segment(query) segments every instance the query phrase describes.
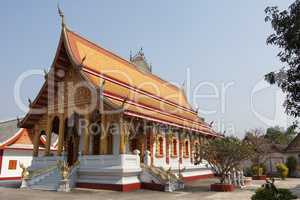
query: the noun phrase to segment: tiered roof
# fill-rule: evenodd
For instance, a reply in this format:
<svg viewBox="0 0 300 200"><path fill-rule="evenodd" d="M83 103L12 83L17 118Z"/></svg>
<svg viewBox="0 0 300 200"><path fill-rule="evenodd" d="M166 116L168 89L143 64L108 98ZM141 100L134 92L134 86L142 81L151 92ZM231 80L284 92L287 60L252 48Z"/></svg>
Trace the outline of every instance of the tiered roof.
<svg viewBox="0 0 300 200"><path fill-rule="evenodd" d="M26 128L17 128L18 120L13 119L15 120L12 120L0 122L0 149L33 149L34 137L34 135L29 132ZM41 137L40 140L40 147L44 146L46 142L45 138ZM56 144L57 142L56 141L51 143L52 145L51 149L53 150L56 148Z"/></svg>
<svg viewBox="0 0 300 200"><path fill-rule="evenodd" d="M288 153L300 153L300 133L298 133L296 137L291 141L285 151Z"/></svg>
<svg viewBox="0 0 300 200"><path fill-rule="evenodd" d="M97 88L105 81L103 88L103 93L104 97L118 107L123 106L125 115L141 118L156 122L162 123L208 135L217 136L210 126L198 117L197 112L193 110L188 102L183 90L153 74L140 69L136 65L105 49L93 43L81 36L68 29L63 25L60 42L54 63L52 67L57 66L57 61L60 57L60 52L68 56L69 61L75 67L79 68L82 76L89 82ZM30 120L30 116L26 116L22 123L26 127L26 120ZM39 102L38 97L34 102ZM43 93L41 90L39 94ZM28 126L32 124L27 123Z"/></svg>
<svg viewBox="0 0 300 200"><path fill-rule="evenodd" d="M214 131L198 117L197 112L194 111L188 102L183 90L179 88L151 73L144 72L130 62L107 50L93 43L66 28L64 33L71 51L70 54L78 64L84 59L82 66L82 71L92 84L99 86L105 79L104 92L104 96L108 98L115 104L120 106L124 103L124 99L126 99L124 106L125 110L125 114L164 123L178 127L184 128L205 134L214 135Z"/></svg>

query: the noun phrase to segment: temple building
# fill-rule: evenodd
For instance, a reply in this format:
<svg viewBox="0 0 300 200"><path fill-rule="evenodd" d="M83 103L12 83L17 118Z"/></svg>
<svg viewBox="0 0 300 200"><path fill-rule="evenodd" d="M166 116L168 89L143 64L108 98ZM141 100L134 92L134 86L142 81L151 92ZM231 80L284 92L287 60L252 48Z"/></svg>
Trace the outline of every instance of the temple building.
<svg viewBox="0 0 300 200"><path fill-rule="evenodd" d="M142 49L128 60L124 59L117 55L90 41L67 28L63 20L60 38L55 58L49 72L45 73L45 82L34 100L29 102L29 111L19 123L20 128L26 128L34 137L33 159L30 167L23 170L23 180L22 187L37 189L43 189L67 191L74 187L108 189L123 191L128 191L142 188L171 191L179 187L185 181L212 176L212 172L205 161L195 165L195 152L199 151L202 143L219 136L211 127L198 116L198 112L190 105L183 89L179 88L164 80L152 73L152 67L146 59ZM53 137L58 138L56 153L51 153L51 142ZM46 135L45 151L40 151L40 135Z"/></svg>

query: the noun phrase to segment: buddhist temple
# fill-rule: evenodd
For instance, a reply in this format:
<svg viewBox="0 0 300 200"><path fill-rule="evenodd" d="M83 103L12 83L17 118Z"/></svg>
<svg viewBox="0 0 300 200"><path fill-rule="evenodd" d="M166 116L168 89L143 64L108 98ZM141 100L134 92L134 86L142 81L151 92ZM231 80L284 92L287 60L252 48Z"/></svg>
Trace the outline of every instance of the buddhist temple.
<svg viewBox="0 0 300 200"><path fill-rule="evenodd" d="M198 116L198 112L190 106L184 91L152 73L152 67L147 60L142 49L135 55L131 55L129 61L123 58L81 36L68 28L60 11L62 19L62 29L55 57L49 72L46 71L44 84L33 101L29 101L29 111L18 125L34 136L33 160L30 167L24 168L22 188L43 189L62 191L68 191L75 187L128 191L143 188L157 190L172 191L181 187L185 181L211 177L213 173L205 161L195 164L195 154L207 140L220 136L211 127ZM40 136L46 134L45 151L40 151ZM51 144L52 138L57 138L57 152L51 152Z"/></svg>

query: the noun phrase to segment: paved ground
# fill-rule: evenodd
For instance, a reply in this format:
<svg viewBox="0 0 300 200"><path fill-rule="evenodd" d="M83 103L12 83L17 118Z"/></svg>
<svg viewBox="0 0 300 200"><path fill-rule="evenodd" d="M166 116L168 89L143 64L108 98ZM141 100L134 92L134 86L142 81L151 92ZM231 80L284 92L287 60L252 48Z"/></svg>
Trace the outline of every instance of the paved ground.
<svg viewBox="0 0 300 200"><path fill-rule="evenodd" d="M192 199L199 200L197 199L210 200L222 200L226 199L231 200L249 200L257 187L264 183L263 181L255 181L252 186L247 188L243 190L236 190L235 192L227 193L223 193L209 192L208 185L216 180L207 180L205 181L199 181L191 183L186 184L186 188L182 191L172 193L158 192L146 190L141 190L132 192L124 193L111 191L101 190L93 190L77 189L70 193L66 193L52 192L23 190L10 188L0 188L0 199L7 200L44 200L51 199L77 200L81 199L88 200L113 200L117 199L128 200L161 200L159 199L168 200L179 199L183 200L188 199ZM300 197L300 179L289 179L285 181L278 181L276 183L279 187L292 189L291 190Z"/></svg>

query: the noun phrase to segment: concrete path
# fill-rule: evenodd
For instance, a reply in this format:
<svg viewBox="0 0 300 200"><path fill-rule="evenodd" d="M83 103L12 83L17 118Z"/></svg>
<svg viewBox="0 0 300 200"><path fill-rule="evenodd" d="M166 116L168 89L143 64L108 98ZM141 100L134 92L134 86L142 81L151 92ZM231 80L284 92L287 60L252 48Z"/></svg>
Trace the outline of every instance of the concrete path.
<svg viewBox="0 0 300 200"><path fill-rule="evenodd" d="M200 181L188 183L185 190L172 193L159 192L146 190L141 190L132 192L124 193L111 191L101 190L97 190L77 189L69 193L51 192L14 189L12 188L0 188L0 199L11 200L44 200L51 199L77 200L81 199L88 200L113 200L117 199L128 200L173 200L178 199L185 200L189 200L193 199L197 200L201 199L206 200L222 200L226 199L231 200L249 200L253 194L256 188L265 182L261 181L255 181L252 186L247 188L243 190L236 190L235 192L227 193L223 193L209 192L209 184L215 182L215 180L207 180L205 181ZM300 179L289 179L285 181L277 181L276 185L283 188L289 188L296 194L300 197Z"/></svg>

